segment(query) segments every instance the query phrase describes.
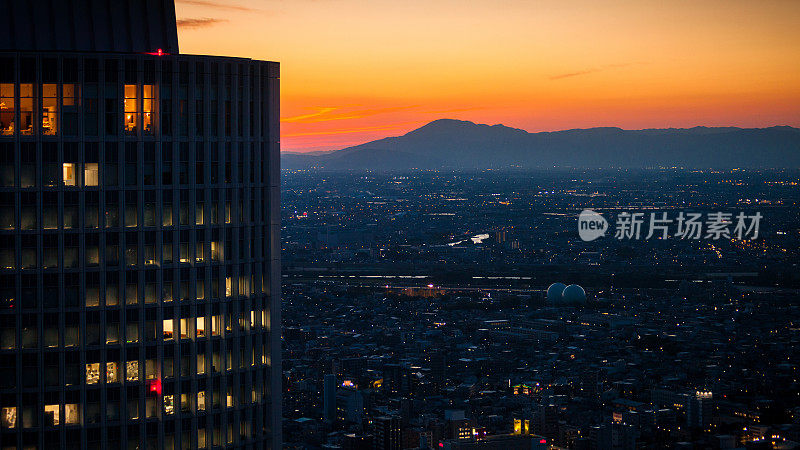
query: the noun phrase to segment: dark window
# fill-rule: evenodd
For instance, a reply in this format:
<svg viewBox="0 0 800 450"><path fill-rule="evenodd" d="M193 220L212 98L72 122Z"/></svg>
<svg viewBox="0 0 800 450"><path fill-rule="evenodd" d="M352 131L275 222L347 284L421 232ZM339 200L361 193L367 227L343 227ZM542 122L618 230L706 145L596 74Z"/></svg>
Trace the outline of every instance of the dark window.
<svg viewBox="0 0 800 450"><path fill-rule="evenodd" d="M136 60L126 59L124 65L125 83L137 83L136 64Z"/></svg>
<svg viewBox="0 0 800 450"><path fill-rule="evenodd" d="M144 144L143 180L144 185L155 185L155 144L149 142Z"/></svg>
<svg viewBox="0 0 800 450"><path fill-rule="evenodd" d="M58 82L57 59L53 58L42 58L42 82L47 83L54 83Z"/></svg>
<svg viewBox="0 0 800 450"><path fill-rule="evenodd" d="M173 156L172 143L162 143L162 185L170 185L173 183L173 179L172 170L173 166L172 162L173 160Z"/></svg>
<svg viewBox="0 0 800 450"><path fill-rule="evenodd" d="M83 96L84 100L84 134L91 136L97 136L99 129L98 125L99 117L99 110L98 89L97 84L86 84L84 88ZM88 78L88 73L86 75Z"/></svg>
<svg viewBox="0 0 800 450"><path fill-rule="evenodd" d="M136 143L132 142L125 143L125 186L136 186L138 183L138 157Z"/></svg>
<svg viewBox="0 0 800 450"><path fill-rule="evenodd" d="M98 60L93 58L84 60L84 78L86 82L90 82L95 83L99 81L99 67Z"/></svg>
<svg viewBox="0 0 800 450"><path fill-rule="evenodd" d="M63 82L68 83L78 83L78 61L74 58L64 58L63 63L62 70Z"/></svg>
<svg viewBox="0 0 800 450"><path fill-rule="evenodd" d="M0 59L0 82L9 83L13 83L15 79L16 60L12 57L4 57Z"/></svg>
<svg viewBox="0 0 800 450"><path fill-rule="evenodd" d="M102 167L105 186L114 186L118 185L118 152L115 143L107 143L105 150L105 157L103 167Z"/></svg>
<svg viewBox="0 0 800 450"><path fill-rule="evenodd" d="M181 142L179 149L179 167L178 165L179 173L179 184L184 185L189 183L189 150L187 142Z"/></svg>
<svg viewBox="0 0 800 450"><path fill-rule="evenodd" d="M0 186L11 187L15 186L15 162L16 158L14 146L12 143L0 143Z"/></svg>
<svg viewBox="0 0 800 450"><path fill-rule="evenodd" d="M196 184L205 184L205 163L204 144L201 142L196 143L195 160L195 171L194 171L196 180L195 181Z"/></svg>
<svg viewBox="0 0 800 450"><path fill-rule="evenodd" d="M114 136L118 135L118 130L120 125L118 122L118 102L116 98L105 98L105 130L107 135Z"/></svg>
<svg viewBox="0 0 800 450"><path fill-rule="evenodd" d="M118 79L118 61L115 59L105 59L105 82L116 82Z"/></svg>

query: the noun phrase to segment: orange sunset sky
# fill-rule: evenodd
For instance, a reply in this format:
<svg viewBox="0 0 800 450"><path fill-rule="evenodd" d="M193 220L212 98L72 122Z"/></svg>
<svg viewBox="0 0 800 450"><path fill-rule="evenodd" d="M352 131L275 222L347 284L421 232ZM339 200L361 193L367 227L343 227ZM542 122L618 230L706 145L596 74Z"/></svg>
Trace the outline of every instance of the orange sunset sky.
<svg viewBox="0 0 800 450"><path fill-rule="evenodd" d="M329 150L405 133L437 118L453 118L491 124L500 123L534 132L600 126L635 128L689 127L699 125L761 127L777 125L800 126L800 0L528 0L176 0L181 53L213 54L279 61L281 65L282 151Z"/></svg>

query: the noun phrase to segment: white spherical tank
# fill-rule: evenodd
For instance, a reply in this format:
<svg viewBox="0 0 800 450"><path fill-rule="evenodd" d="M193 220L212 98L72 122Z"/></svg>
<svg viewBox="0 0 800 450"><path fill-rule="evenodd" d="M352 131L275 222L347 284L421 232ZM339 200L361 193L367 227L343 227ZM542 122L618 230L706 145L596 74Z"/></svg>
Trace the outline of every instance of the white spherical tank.
<svg viewBox="0 0 800 450"><path fill-rule="evenodd" d="M563 299L561 300L565 303L586 303L586 294L584 289L580 286L576 284L571 284L573 285L566 286L563 291L562 294Z"/></svg>
<svg viewBox="0 0 800 450"><path fill-rule="evenodd" d="M557 282L550 285L547 290L547 301L551 303L561 303L562 299L563 292L567 285Z"/></svg>

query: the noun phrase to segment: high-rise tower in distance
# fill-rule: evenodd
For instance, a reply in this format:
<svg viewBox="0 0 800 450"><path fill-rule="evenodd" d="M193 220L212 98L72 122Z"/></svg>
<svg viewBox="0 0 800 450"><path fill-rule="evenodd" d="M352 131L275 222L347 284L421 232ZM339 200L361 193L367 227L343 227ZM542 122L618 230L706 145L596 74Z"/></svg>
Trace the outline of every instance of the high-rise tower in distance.
<svg viewBox="0 0 800 450"><path fill-rule="evenodd" d="M238 58L179 54L173 0L0 0L0 449L99 449L280 448L280 331L278 63Z"/></svg>

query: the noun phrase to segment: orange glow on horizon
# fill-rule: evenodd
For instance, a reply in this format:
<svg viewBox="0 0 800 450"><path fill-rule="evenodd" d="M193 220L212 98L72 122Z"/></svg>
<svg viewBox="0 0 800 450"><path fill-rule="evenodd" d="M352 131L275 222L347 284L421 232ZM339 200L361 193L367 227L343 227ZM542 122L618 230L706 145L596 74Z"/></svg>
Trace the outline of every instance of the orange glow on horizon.
<svg viewBox="0 0 800 450"><path fill-rule="evenodd" d="M511 0L507 2L443 0L421 1L295 0L287 3L270 0L206 1L176 0L181 49L185 53L232 55L281 62L282 151L331 150L405 133L435 119L452 118L491 124L499 123L533 132L615 125L627 129L705 126L764 127L778 125L800 126L800 34L795 31L800 18L800 2L781 0L638 1L544 0L537 2Z"/></svg>

